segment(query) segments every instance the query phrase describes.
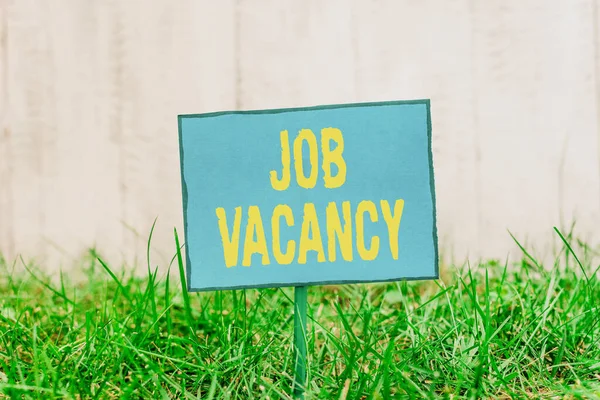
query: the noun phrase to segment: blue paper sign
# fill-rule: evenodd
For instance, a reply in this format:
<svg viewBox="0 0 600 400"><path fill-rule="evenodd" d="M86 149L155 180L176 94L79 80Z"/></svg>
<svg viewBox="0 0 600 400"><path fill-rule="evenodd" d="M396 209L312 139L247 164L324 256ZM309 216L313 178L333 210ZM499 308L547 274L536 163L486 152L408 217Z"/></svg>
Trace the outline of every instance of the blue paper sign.
<svg viewBox="0 0 600 400"><path fill-rule="evenodd" d="M242 111L178 116L188 291L195 291L431 279L438 279L438 260L435 195L431 143L430 100L417 100L256 111Z"/></svg>

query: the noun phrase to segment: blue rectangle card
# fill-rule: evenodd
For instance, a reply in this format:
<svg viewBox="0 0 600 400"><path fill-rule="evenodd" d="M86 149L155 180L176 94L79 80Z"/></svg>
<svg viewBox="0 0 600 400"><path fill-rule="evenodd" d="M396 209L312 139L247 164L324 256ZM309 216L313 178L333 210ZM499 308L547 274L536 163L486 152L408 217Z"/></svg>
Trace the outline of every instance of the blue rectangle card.
<svg viewBox="0 0 600 400"><path fill-rule="evenodd" d="M188 291L201 291L249 288L438 279L438 261L435 192L431 143L430 100L417 100L256 111L242 111L178 116Z"/></svg>

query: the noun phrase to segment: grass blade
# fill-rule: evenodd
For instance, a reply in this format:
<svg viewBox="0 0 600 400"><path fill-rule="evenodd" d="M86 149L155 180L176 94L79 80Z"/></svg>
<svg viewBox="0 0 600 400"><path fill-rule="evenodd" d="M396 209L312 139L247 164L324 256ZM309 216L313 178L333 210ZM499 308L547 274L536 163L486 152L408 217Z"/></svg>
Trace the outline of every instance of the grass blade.
<svg viewBox="0 0 600 400"><path fill-rule="evenodd" d="M186 281L186 277L181 251L182 246L180 244L178 235L176 229L174 229L174 233L177 250L177 259L180 277L181 286L184 303L185 313L189 329L190 329L193 334L193 337L196 339L195 331L194 326L195 326L192 315L191 310L190 301Z"/></svg>
<svg viewBox="0 0 600 400"><path fill-rule="evenodd" d="M555 227L554 228L555 232L557 233L571 254L572 254L580 268L588 284L589 284L589 278L585 270L585 269L577 256L568 242L559 230Z"/></svg>

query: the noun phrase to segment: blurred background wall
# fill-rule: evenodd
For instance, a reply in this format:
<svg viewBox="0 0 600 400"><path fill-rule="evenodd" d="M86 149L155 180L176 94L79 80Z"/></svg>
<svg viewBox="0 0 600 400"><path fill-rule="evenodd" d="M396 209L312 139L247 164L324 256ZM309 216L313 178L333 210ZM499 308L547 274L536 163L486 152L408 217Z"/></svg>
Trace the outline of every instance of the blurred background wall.
<svg viewBox="0 0 600 400"><path fill-rule="evenodd" d="M552 250L554 225L568 230L575 219L577 235L596 244L600 236L600 0L363 0L129 1L107 0L0 0L0 250L10 261L18 254L54 265L71 263L92 245L113 262L145 260L146 243L154 218L158 218L153 240L155 263L163 265L174 255L173 226L183 229L177 134L177 114L227 110L273 108L354 102L431 98L440 244L446 258L505 257L519 253L507 230L541 254Z"/></svg>

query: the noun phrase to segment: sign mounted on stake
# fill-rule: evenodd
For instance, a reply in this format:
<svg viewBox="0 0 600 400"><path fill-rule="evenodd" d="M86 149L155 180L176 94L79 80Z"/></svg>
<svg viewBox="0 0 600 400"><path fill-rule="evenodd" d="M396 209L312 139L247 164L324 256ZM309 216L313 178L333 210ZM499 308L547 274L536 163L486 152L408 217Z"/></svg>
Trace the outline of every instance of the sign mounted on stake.
<svg viewBox="0 0 600 400"><path fill-rule="evenodd" d="M295 358L294 396L302 400L306 381L306 320L307 286L313 285L435 279L439 277L434 182L431 143L430 100L416 100L257 111L226 112L179 116L179 135L188 291L199 291L270 287L295 286L294 340Z"/></svg>
<svg viewBox="0 0 600 400"><path fill-rule="evenodd" d="M438 279L438 259L433 165L431 147L431 121L429 100L415 100L256 111L225 112L179 116L179 140L183 195L188 291L197 291L434 279Z"/></svg>

